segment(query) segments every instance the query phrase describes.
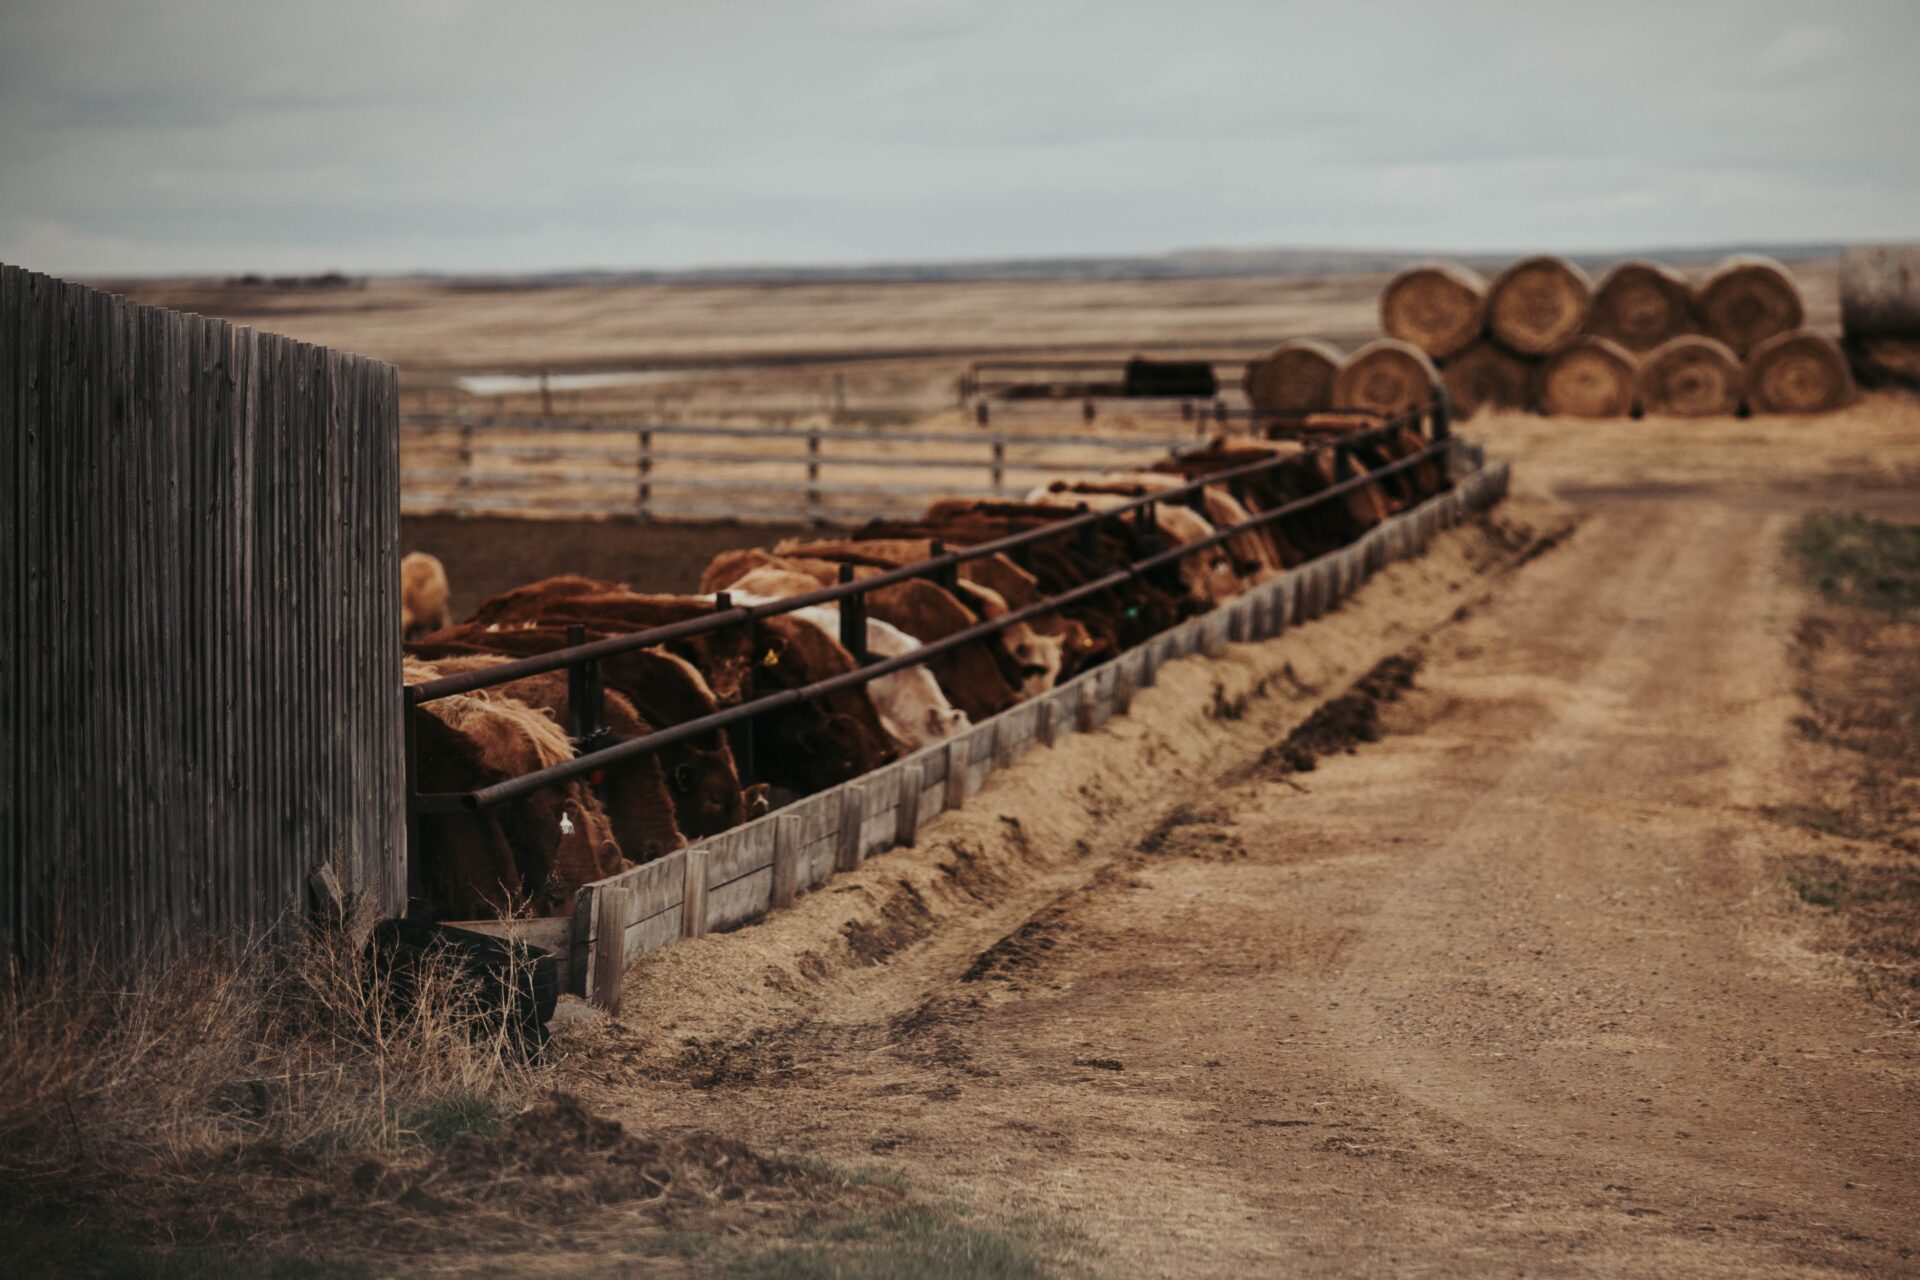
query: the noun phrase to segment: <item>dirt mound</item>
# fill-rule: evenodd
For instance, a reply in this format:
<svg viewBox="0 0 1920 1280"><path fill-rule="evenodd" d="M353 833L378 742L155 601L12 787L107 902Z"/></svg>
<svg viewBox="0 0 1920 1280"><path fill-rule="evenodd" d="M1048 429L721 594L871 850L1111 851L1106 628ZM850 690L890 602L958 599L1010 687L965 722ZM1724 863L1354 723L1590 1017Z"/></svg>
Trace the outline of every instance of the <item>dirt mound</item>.
<svg viewBox="0 0 1920 1280"><path fill-rule="evenodd" d="M643 1209L662 1226L731 1205L756 1218L798 1205L839 1198L849 1190L838 1181L792 1163L762 1155L736 1140L699 1132L650 1138L629 1134L619 1122L594 1113L571 1095L558 1094L522 1113L492 1136L462 1135L437 1152L413 1160L365 1160L329 1186L306 1193L290 1206L295 1222L343 1217L369 1227L404 1228L417 1223L420 1245L446 1239L444 1219L455 1217L496 1224L501 1216L540 1223L564 1222L616 1206Z"/></svg>
<svg viewBox="0 0 1920 1280"><path fill-rule="evenodd" d="M1381 705L1397 701L1412 685L1419 666L1419 656L1403 653L1385 658L1358 680L1347 692L1320 706L1283 741L1262 754L1261 766L1269 771L1280 775L1313 770L1321 756L1353 751L1359 744L1375 742L1380 737L1379 710Z"/></svg>

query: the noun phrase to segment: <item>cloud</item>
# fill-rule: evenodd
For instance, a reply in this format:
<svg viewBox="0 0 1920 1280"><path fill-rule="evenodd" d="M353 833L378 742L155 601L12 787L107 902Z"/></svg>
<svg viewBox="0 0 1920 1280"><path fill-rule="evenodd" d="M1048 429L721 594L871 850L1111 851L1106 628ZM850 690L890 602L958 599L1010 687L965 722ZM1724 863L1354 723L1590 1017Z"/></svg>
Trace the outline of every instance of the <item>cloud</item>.
<svg viewBox="0 0 1920 1280"><path fill-rule="evenodd" d="M1451 5L1215 0L1174 10L1143 3L879 0L689 5L572 0L533 7L493 0L344 0L309 8L202 0L0 3L0 257L60 271L622 267L1153 251L1209 243L1558 249L1920 233L1920 160L1909 122L1920 117L1920 82L1905 65L1920 30L1920 9L1903 0L1836 0L1811 20L1801 0L1623 0L1601 12L1498 0Z"/></svg>

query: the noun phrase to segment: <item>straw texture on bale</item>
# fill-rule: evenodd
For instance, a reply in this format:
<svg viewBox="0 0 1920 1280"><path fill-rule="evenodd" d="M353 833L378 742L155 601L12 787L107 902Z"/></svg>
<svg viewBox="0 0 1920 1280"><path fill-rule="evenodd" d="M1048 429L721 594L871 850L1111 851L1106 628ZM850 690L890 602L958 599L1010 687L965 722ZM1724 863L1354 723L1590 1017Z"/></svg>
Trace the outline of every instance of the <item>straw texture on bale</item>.
<svg viewBox="0 0 1920 1280"><path fill-rule="evenodd" d="M1591 282L1584 271L1564 259L1553 255L1539 255L1515 262L1496 277L1487 294L1487 328L1492 337L1517 355L1541 357L1565 345L1580 333L1586 321L1592 292Z"/></svg>
<svg viewBox="0 0 1920 1280"><path fill-rule="evenodd" d="M1920 245L1877 245L1849 247L1842 255L1839 277L1842 328L1849 338L1920 338Z"/></svg>
<svg viewBox="0 0 1920 1280"><path fill-rule="evenodd" d="M1442 375L1455 411L1463 417L1471 415L1483 406L1495 408L1519 409L1528 407L1536 363L1514 355L1490 340L1482 340L1472 345L1444 365Z"/></svg>
<svg viewBox="0 0 1920 1280"><path fill-rule="evenodd" d="M1385 415L1396 415L1427 403L1440 379L1432 361L1416 346L1396 339L1382 338L1366 345L1347 358L1337 372L1334 385L1334 401L1338 408L1364 410Z"/></svg>
<svg viewBox="0 0 1920 1280"><path fill-rule="evenodd" d="M1242 383L1253 409L1271 412L1310 412L1332 406L1334 379L1342 359L1340 352L1328 343L1310 339L1296 339L1282 343L1272 351L1247 365Z"/></svg>
<svg viewBox="0 0 1920 1280"><path fill-rule="evenodd" d="M1844 407L1854 399L1854 385L1848 363L1839 346L1826 336L1806 330L1796 330L1770 338L1755 348L1746 361L1745 384L1750 407L1754 412L1792 414L1830 412Z"/></svg>
<svg viewBox="0 0 1920 1280"><path fill-rule="evenodd" d="M1594 291L1587 324L1587 333L1614 341L1630 352L1646 352L1677 336L1698 331L1692 312L1692 289L1683 277L1662 265L1645 261L1628 261L1617 264L1606 272Z"/></svg>
<svg viewBox="0 0 1920 1280"><path fill-rule="evenodd" d="M1580 338L1546 359L1539 370L1537 405L1546 414L1596 418L1624 417L1633 409L1637 369L1634 358L1623 346L1609 339L1590 336Z"/></svg>
<svg viewBox="0 0 1920 1280"><path fill-rule="evenodd" d="M1777 261L1757 256L1736 256L1723 261L1699 286L1695 293L1694 308L1701 332L1725 345L1742 358L1767 339L1802 326L1805 312L1801 293L1791 275Z"/></svg>
<svg viewBox="0 0 1920 1280"><path fill-rule="evenodd" d="M1726 345L1714 339L1697 335L1686 335L1669 341L1642 359L1638 381L1638 396L1644 413L1679 416L1709 416L1734 414L1740 407L1745 375L1737 357Z"/></svg>
<svg viewBox="0 0 1920 1280"><path fill-rule="evenodd" d="M1383 333L1418 347L1438 361L1462 351L1480 337L1485 323L1486 283L1477 273L1451 263L1422 263L1403 270L1390 281L1380 296L1380 317Z"/></svg>

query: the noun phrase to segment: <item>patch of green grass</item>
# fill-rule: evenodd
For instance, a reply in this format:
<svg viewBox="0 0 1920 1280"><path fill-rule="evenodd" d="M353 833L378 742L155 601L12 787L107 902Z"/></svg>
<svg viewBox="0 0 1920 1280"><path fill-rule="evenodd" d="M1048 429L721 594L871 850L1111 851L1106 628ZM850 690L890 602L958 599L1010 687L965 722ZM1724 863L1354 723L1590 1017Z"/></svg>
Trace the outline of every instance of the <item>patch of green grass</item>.
<svg viewBox="0 0 1920 1280"><path fill-rule="evenodd" d="M1789 536L1789 546L1808 582L1831 601L1900 617L1920 607L1920 526L1905 525L1828 511L1816 511L1806 516Z"/></svg>
<svg viewBox="0 0 1920 1280"><path fill-rule="evenodd" d="M879 1186L903 1193L907 1190L907 1184L901 1176L889 1170L877 1168L849 1168L816 1156L802 1155L790 1158L791 1163L804 1170L851 1186Z"/></svg>
<svg viewBox="0 0 1920 1280"><path fill-rule="evenodd" d="M1038 1280L1053 1273L1032 1245L1002 1232L970 1225L956 1216L920 1206L906 1206L877 1217L861 1217L835 1223L821 1243L793 1245L754 1255L733 1265L727 1273L739 1280L886 1280L893 1277L915 1277L930 1280Z"/></svg>
<svg viewBox="0 0 1920 1280"><path fill-rule="evenodd" d="M158 1251L145 1247L93 1225L55 1224L7 1214L0 1218L0 1238L6 1241L5 1274L25 1280L80 1277L119 1280L360 1280L373 1274L364 1266L303 1257L244 1258L201 1249Z"/></svg>
<svg viewBox="0 0 1920 1280"><path fill-rule="evenodd" d="M484 1137L495 1133L507 1119L507 1110L500 1100L468 1092L454 1092L402 1112L397 1118L398 1128L407 1140L430 1150L439 1150L457 1137L468 1134Z"/></svg>

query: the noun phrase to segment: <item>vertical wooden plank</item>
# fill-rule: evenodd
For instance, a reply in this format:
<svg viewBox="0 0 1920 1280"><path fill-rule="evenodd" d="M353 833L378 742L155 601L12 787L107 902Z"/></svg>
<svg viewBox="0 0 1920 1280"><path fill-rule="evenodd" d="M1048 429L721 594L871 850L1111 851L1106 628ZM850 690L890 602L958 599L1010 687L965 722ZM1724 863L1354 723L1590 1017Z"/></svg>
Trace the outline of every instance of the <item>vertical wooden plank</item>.
<svg viewBox="0 0 1920 1280"><path fill-rule="evenodd" d="M1097 721L1097 696L1094 679L1089 675L1083 679L1078 688L1076 712L1078 732L1085 734L1093 732Z"/></svg>
<svg viewBox="0 0 1920 1280"><path fill-rule="evenodd" d="M868 788L862 781L846 784L841 794L835 838L834 870L841 872L857 869L861 860L861 833L865 819Z"/></svg>
<svg viewBox="0 0 1920 1280"><path fill-rule="evenodd" d="M896 817L895 844L901 847L911 847L916 841L919 824L919 811L922 788L922 768L918 763L900 766L896 774L898 785L895 813Z"/></svg>
<svg viewBox="0 0 1920 1280"><path fill-rule="evenodd" d="M682 922L681 937L690 939L703 938L707 932L708 852L702 848L685 849L685 876L682 889Z"/></svg>
<svg viewBox="0 0 1920 1280"><path fill-rule="evenodd" d="M968 792L971 749L971 729L948 740L945 749L946 772L943 809L947 811L959 809L964 805Z"/></svg>
<svg viewBox="0 0 1920 1280"><path fill-rule="evenodd" d="M5 602L4 616L0 616L0 935L0 963L16 954L20 939L19 863L22 857L19 762L25 721L18 703L21 662L25 638L19 601L22 588L19 575L24 513L20 489L20 460L24 427L20 413L21 380L25 371L21 293L24 271L0 263L0 601Z"/></svg>
<svg viewBox="0 0 1920 1280"><path fill-rule="evenodd" d="M1124 655L1116 661L1114 672L1113 717L1128 715L1135 690L1134 662Z"/></svg>
<svg viewBox="0 0 1920 1280"><path fill-rule="evenodd" d="M1048 695L1041 700L1035 710L1035 736L1040 745L1050 748L1054 745L1056 737L1056 719L1058 711L1058 702Z"/></svg>
<svg viewBox="0 0 1920 1280"><path fill-rule="evenodd" d="M797 866L800 849L805 833L802 819L796 815L781 814L775 820L771 906L776 909L792 907L796 897L798 885Z"/></svg>
<svg viewBox="0 0 1920 1280"><path fill-rule="evenodd" d="M1012 766L1015 758L1014 745L1014 725L1010 717L1003 715L994 721L992 760L992 766L995 771L1004 770Z"/></svg>
<svg viewBox="0 0 1920 1280"><path fill-rule="evenodd" d="M621 1005L625 965L624 943L628 920L628 890L616 884L600 887L595 896L594 935L591 947L589 997L594 1005L611 1014L618 1013Z"/></svg>

